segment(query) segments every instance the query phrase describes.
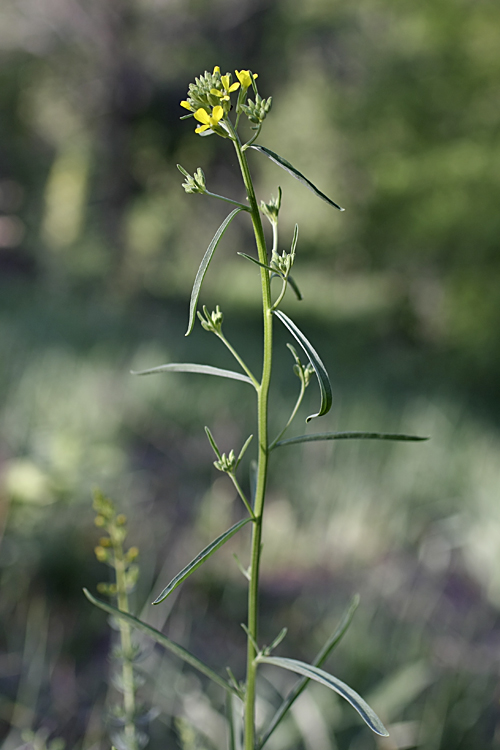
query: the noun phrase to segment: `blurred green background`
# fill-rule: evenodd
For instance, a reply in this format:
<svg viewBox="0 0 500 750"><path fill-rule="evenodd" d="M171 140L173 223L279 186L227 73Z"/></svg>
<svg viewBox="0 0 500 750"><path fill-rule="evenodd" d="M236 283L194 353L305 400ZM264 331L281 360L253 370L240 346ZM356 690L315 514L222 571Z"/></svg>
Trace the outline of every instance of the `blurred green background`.
<svg viewBox="0 0 500 750"><path fill-rule="evenodd" d="M329 369L335 396L334 411L311 429L406 431L433 436L427 444L338 443L295 446L277 453L270 485L262 580L262 641L268 643L285 624L290 631L279 653L311 660L356 591L362 600L350 632L326 666L368 698L392 731L390 739L377 741L349 709L323 688L310 688L269 743L270 750L479 749L500 747L500 519L499 488L500 269L499 6L497 0L306 0L3 0L0 9L0 632L0 733L6 750L22 747L24 730L38 731L36 748L55 736L78 750L109 748L107 709L116 699L109 660L111 629L80 593L107 576L92 556L99 533L93 525L91 490L98 485L129 515L132 542L141 548L141 579L135 597L135 611L214 666L230 664L239 678L243 673L245 586L231 553L246 557L244 531L187 582L171 606L152 609L148 603L182 566L241 513L228 481L214 470L203 426L208 423L223 450L237 449L254 428L251 393L240 383L178 375L132 378L128 371L180 360L231 366L228 356L200 327L185 340L189 292L200 258L227 211L211 199L184 194L176 162L191 172L202 165L211 191L243 199L235 158L222 139L195 137L191 121L179 121L188 84L205 69L258 71L260 93L274 99L259 142L288 159L347 210L338 214L257 153L249 156L261 199L283 188L282 243L287 247L296 221L301 226L295 277L306 297L284 307L314 343ZM179 716L198 733L192 748L224 748L221 698L175 661L150 648L143 663L142 701L158 713L147 729L152 750L180 747ZM259 286L252 269L235 251L253 252L245 218L230 226L206 279L201 302L222 307L229 340L243 342L256 370L260 359ZM297 391L284 331L279 331L271 419L276 431L286 418ZM271 670L263 676L259 719L264 721L290 682ZM319 399L311 386L302 418Z"/></svg>

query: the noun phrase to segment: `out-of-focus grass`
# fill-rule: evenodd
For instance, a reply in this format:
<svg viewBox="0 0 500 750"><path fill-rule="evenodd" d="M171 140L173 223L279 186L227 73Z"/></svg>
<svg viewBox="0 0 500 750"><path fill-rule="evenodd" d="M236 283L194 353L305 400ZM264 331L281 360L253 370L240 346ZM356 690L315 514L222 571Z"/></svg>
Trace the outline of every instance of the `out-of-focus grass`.
<svg viewBox="0 0 500 750"><path fill-rule="evenodd" d="M140 313L84 304L30 299L30 316L26 299L12 297L2 314L1 430L3 538L0 550L2 646L6 656L0 663L2 731L14 748L21 729L47 726L54 735L64 735L72 747L96 747L104 730L99 724L108 644L105 620L80 596L81 586L103 578L91 554L97 537L92 525L90 490L98 483L130 514L143 574L136 596L136 610L160 628L168 615L167 632L214 665L230 662L238 676L242 666L244 589L232 552L245 559L245 535L237 536L186 583L169 611L146 605L176 570L233 521L240 512L229 483L211 467L212 456L202 428L209 424L223 450L238 448L252 429L251 390L243 384L179 375L133 378L128 371L176 360L231 364L210 347L210 338L198 331L193 341L184 339L185 308L145 305ZM494 425L441 387L412 377L404 345L392 346L385 372L378 367L384 342L375 322L365 341L350 342L344 323L323 327L311 316L306 325L330 369L335 395L333 414L307 430L358 429L414 432L432 437L426 444L347 442L293 446L276 450L268 502L262 580L262 640L268 643L285 623L290 631L279 653L309 660L325 640L353 592L361 592L361 603L353 627L327 666L373 700L375 707L393 728L394 744L379 744L380 748L421 746L427 748L492 746L498 712L492 696L496 688L498 631L500 525L496 500L500 439ZM177 746L171 715L183 715L217 747L221 734L220 697L211 693L212 706L202 697L200 681L155 652L146 658L144 698L162 711L152 730L151 748ZM370 748L376 746L344 705L314 687L275 735L271 748ZM274 430L285 420L295 384L283 334L276 334L284 356L277 368L272 406ZM248 313L228 317L227 332L234 339L244 333L252 361L258 362L258 325ZM269 670L263 677L262 715L269 714L277 692L287 690L287 677ZM30 623L36 601L43 609L47 634L35 665L25 648L37 649ZM312 384L303 416L318 397Z"/></svg>

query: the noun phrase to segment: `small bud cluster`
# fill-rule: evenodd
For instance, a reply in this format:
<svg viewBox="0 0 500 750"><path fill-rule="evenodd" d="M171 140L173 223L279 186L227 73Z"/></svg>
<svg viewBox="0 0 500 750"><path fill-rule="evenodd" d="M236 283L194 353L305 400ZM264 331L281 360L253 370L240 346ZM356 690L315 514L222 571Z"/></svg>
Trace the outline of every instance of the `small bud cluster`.
<svg viewBox="0 0 500 750"><path fill-rule="evenodd" d="M206 306L203 306L204 319L200 312L198 312L198 316L202 326L206 331L216 333L214 334L220 335L223 321L223 315L218 304L215 311L209 312Z"/></svg>
<svg viewBox="0 0 500 750"><path fill-rule="evenodd" d="M300 379L305 389L309 384L311 376L314 372L314 368L311 363L306 364L308 365L303 365L299 357L295 348L291 344L287 344L287 346L291 352L294 358L295 362L293 369L294 374Z"/></svg>
<svg viewBox="0 0 500 750"><path fill-rule="evenodd" d="M204 194L207 192L206 187L205 175L202 169L198 168L192 176L178 164L177 167L186 179L182 186L187 194Z"/></svg>
<svg viewBox="0 0 500 750"><path fill-rule="evenodd" d="M261 211L266 217L272 225L277 224L278 220L279 213L281 205L282 193L280 186L278 189L278 195L276 199L273 195L270 201L267 205L264 201L261 201L260 207Z"/></svg>
<svg viewBox="0 0 500 750"><path fill-rule="evenodd" d="M272 96L265 100L257 93L255 100L255 102L251 100L247 100L247 103L241 105L241 109L246 115L250 121L258 125L264 121L272 106Z"/></svg>
<svg viewBox="0 0 500 750"><path fill-rule="evenodd" d="M206 71L203 75L196 77L194 83L189 84L188 89L187 100L193 111L202 108L211 113L212 108L220 104L220 97L211 92L214 89L224 94L224 91L220 71L217 66L212 73Z"/></svg>
<svg viewBox="0 0 500 750"><path fill-rule="evenodd" d="M231 473L235 470L237 461L234 451L232 449L227 457L225 453L221 453L220 459L213 462L215 468L222 472Z"/></svg>
<svg viewBox="0 0 500 750"><path fill-rule="evenodd" d="M283 278L287 278L294 263L295 257L295 252L288 253L283 251L281 257L278 253L274 253L271 262L271 266L275 268Z"/></svg>

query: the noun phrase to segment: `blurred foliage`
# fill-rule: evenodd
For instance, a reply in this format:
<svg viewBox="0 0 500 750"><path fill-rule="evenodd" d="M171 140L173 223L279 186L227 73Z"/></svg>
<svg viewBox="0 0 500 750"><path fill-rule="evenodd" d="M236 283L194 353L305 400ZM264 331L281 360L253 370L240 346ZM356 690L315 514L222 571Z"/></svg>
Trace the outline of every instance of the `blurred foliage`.
<svg viewBox="0 0 500 750"><path fill-rule="evenodd" d="M263 597L263 641L272 639L285 621L291 628L282 648L309 660L329 634L316 624L326 618L332 627L355 589L363 596L353 627L329 666L367 697L391 728L391 744L378 743L379 750L421 746L428 750L494 748L499 739L498 666L500 587L500 521L498 507L500 329L498 322L500 143L498 138L500 5L494 0L440 0L403 3L392 0L168 0L3 0L0 9L0 425L0 731L6 750L64 739L69 748L104 748L103 713L109 640L103 618L84 601L80 588L98 581L89 493L96 484L122 500L143 558L134 608L158 626L214 664L228 661L241 676L243 590L229 544L183 588L171 612L146 606L175 570L234 520L234 498L227 478L216 476L202 426L208 423L223 451L238 446L251 427L249 406L236 384L175 375L133 380L128 371L180 359L230 366L199 328L186 341L187 297L201 256L225 213L217 203L182 192L177 161L191 173L202 165L211 190L241 199L242 190L222 155L220 140L195 137L179 106L189 82L205 68L258 70L260 91L274 100L260 142L289 159L348 210L340 217L258 154L251 156L263 200L283 186L283 246L288 247L296 220L300 226L296 276L306 299L288 303L324 356L334 381L336 412L322 428L403 430L433 434L428 446L306 445L276 452L276 474L269 499ZM219 696L203 697L202 684L168 657L152 651L144 662L145 696L161 712L151 727L151 747L222 747ZM203 287L207 306L222 305L230 340L244 336L257 370L259 314L249 264L236 255L248 238L243 220L230 227ZM360 750L376 747L338 704L315 687L303 695L269 747ZM285 334L276 333L285 353L275 375L274 429L279 430L293 386ZM270 670L262 686L262 717L290 684Z"/></svg>

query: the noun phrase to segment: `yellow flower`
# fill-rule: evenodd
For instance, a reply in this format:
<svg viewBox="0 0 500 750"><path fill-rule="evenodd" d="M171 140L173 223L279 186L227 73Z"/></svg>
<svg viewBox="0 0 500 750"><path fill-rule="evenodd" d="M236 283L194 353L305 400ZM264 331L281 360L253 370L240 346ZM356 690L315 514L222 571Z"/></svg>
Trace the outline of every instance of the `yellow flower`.
<svg viewBox="0 0 500 750"><path fill-rule="evenodd" d="M243 89L249 88L252 84L252 78L254 79L258 77L258 74L253 74L248 70L235 70L235 73Z"/></svg>
<svg viewBox="0 0 500 750"><path fill-rule="evenodd" d="M237 82L231 84L229 75L225 75L220 77L224 88L223 92L215 88L211 89L210 93L218 97L223 101L229 101L231 93L239 88L240 84Z"/></svg>
<svg viewBox="0 0 500 750"><path fill-rule="evenodd" d="M217 126L224 115L224 109L218 105L212 109L212 115L208 114L205 109L199 108L194 114L195 119L196 119L203 124L195 129L195 133L201 133L209 129L217 127Z"/></svg>

